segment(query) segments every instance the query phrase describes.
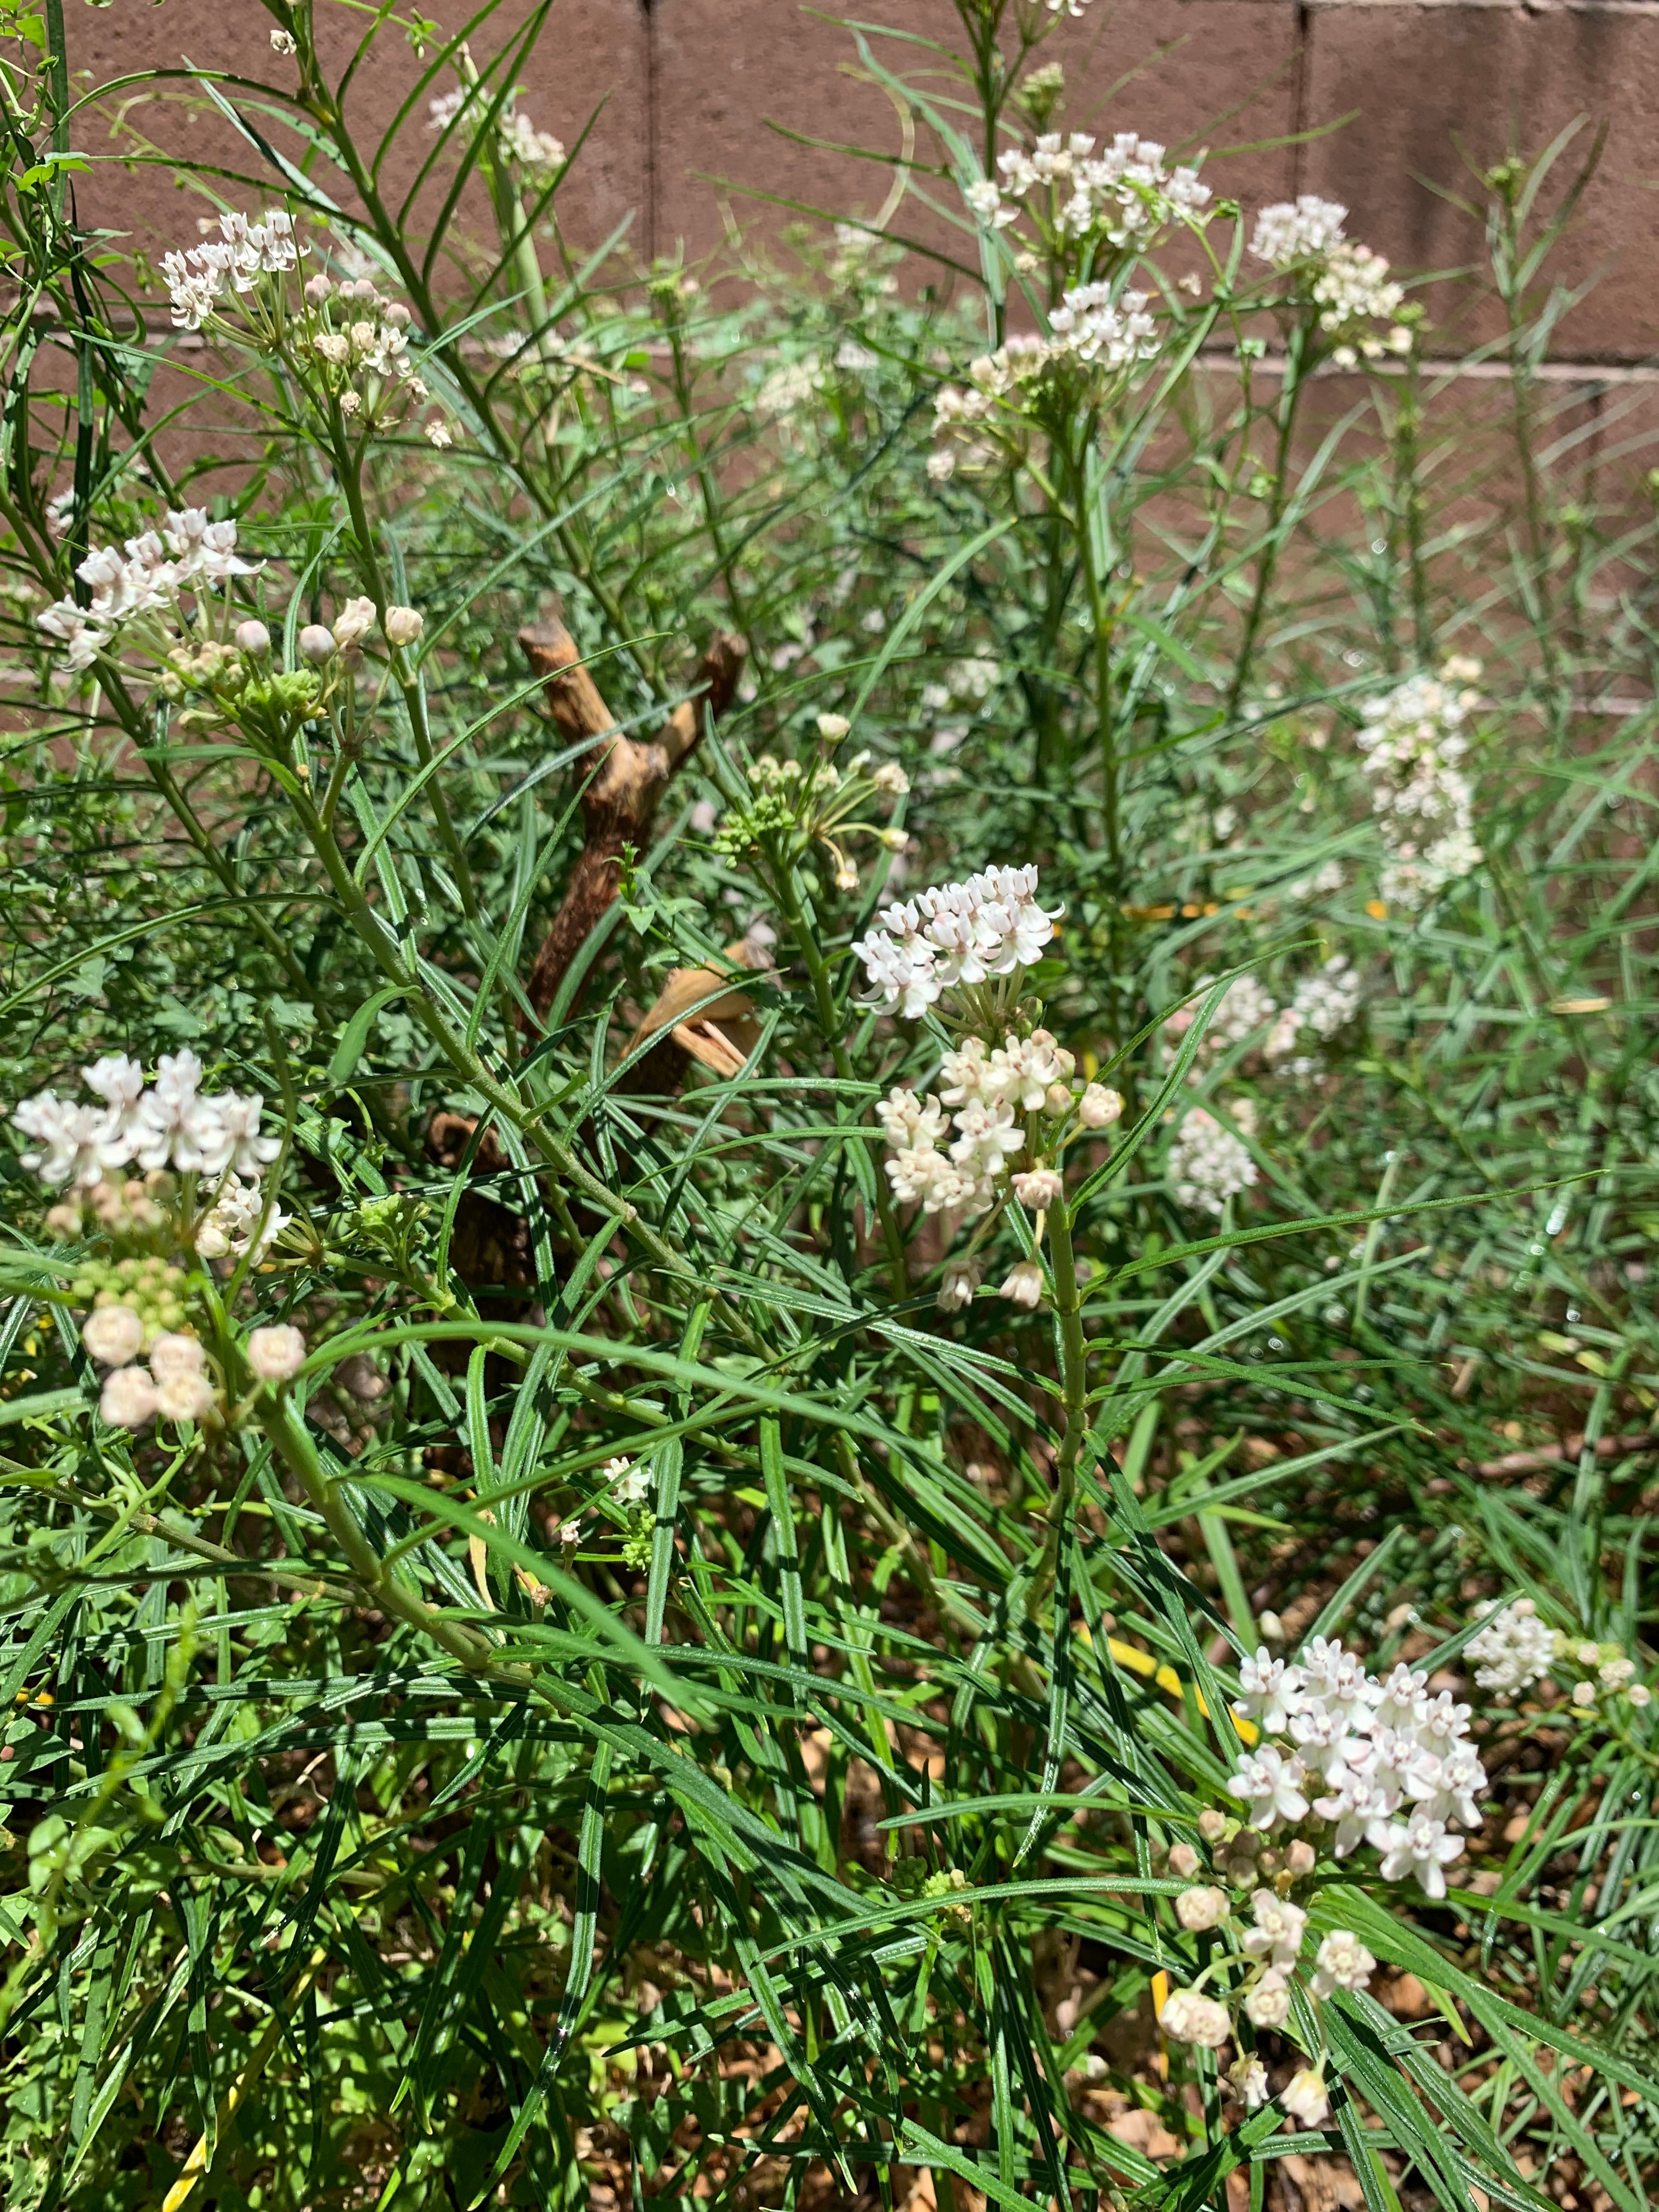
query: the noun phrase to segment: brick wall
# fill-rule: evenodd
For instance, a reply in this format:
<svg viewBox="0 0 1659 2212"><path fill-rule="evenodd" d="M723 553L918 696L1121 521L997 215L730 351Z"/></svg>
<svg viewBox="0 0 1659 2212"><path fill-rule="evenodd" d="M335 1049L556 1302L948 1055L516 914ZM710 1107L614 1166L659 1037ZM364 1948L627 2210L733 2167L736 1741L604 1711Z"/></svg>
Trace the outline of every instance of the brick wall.
<svg viewBox="0 0 1659 2212"><path fill-rule="evenodd" d="M1659 0L1091 0L1081 20L1063 21L1047 52L1066 64L1073 123L1256 149L1216 166L1217 182L1249 202L1310 188L1346 201L1354 231L1410 269L1451 268L1479 251L1479 227L1433 187L1468 188L1463 158L1484 167L1516 144L1534 151L1579 116L1589 118L1568 161L1606 124L1607 149L1559 264L1569 282L1600 281L1560 330L1556 353L1583 364L1638 363L1659 350L1654 303L1659 266L1659 155L1650 129L1659 106ZM726 225L785 219L744 186L813 205L873 212L887 191L888 170L798 142L803 137L895 150L900 125L887 95L860 74L852 36L786 0L556 0L536 54L520 72L535 121L569 139L600 108L566 205L576 235L594 240L629 217L642 249L702 251L719 242ZM74 65L96 76L191 61L282 81L258 0L118 0L70 15ZM179 206L155 171L116 187L106 172L85 192L102 220L173 234ZM353 88L350 108L362 131L385 127L413 71L408 55L387 39ZM865 0L856 13L924 37L950 39L956 19L947 0ZM363 15L319 5L343 61ZM886 40L880 48L899 67L926 67L927 53ZM1353 117L1352 123L1293 148L1267 143ZM501 33L524 20L530 0L508 0L495 20ZM192 125L192 143L233 150L210 126ZM176 126L155 125L156 137L173 144ZM896 227L929 220L912 208Z"/></svg>

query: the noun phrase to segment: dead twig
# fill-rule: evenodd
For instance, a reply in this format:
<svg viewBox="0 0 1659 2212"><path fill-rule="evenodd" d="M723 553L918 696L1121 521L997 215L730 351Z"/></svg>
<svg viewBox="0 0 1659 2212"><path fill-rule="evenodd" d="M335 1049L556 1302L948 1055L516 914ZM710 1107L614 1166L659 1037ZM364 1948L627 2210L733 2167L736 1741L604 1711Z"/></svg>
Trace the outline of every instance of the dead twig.
<svg viewBox="0 0 1659 2212"><path fill-rule="evenodd" d="M548 706L561 732L573 743L604 738L580 801L585 840L562 902L537 951L527 992L538 1020L544 1022L580 947L617 895L623 848L647 843L663 792L699 743L709 717L719 719L732 702L747 647L732 633L715 633L705 651L691 696L673 709L654 740L636 740L621 732L581 659L579 648L560 621L553 617L520 630L519 641L534 672L544 678Z"/></svg>

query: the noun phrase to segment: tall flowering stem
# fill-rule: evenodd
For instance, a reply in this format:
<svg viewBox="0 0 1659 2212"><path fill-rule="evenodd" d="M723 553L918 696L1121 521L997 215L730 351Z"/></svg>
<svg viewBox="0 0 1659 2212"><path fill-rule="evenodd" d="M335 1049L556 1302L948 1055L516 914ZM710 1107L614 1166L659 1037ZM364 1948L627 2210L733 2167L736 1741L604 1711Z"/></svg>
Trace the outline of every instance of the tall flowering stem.
<svg viewBox="0 0 1659 2212"><path fill-rule="evenodd" d="M1078 1463L1087 1428L1088 1347L1083 1325L1069 1204L1062 1194L1045 1216L1054 1279L1054 1296L1060 1349L1062 1425L1054 1493L1049 1507L1048 1529L1026 1601L1027 1619L1036 1620L1054 1586L1061 1544L1072 1525L1076 1503Z"/></svg>

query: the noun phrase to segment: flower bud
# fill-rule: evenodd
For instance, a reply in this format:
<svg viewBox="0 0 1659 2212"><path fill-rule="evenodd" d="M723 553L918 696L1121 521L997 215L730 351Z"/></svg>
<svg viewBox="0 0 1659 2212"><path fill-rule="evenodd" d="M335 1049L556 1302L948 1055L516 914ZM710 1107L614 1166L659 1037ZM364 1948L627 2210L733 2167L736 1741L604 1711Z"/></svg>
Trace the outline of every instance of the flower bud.
<svg viewBox="0 0 1659 2212"><path fill-rule="evenodd" d="M304 295L308 301L319 305L328 301L332 295L333 288L332 282L325 273L319 272L309 278L304 288Z"/></svg>
<svg viewBox="0 0 1659 2212"><path fill-rule="evenodd" d="M174 1421L204 1422L217 1410L217 1398L214 1388L204 1373L178 1373L160 1380L156 1394L157 1409L164 1419Z"/></svg>
<svg viewBox="0 0 1659 2212"><path fill-rule="evenodd" d="M1298 1838L1289 1844L1285 1856L1286 1869L1293 1876L1303 1878L1311 1874L1316 1866L1316 1853L1313 1846L1305 1840Z"/></svg>
<svg viewBox="0 0 1659 2212"><path fill-rule="evenodd" d="M396 648L405 648L415 644L420 637L424 627L423 616L417 610L404 606L392 606L387 609L383 627L388 642Z"/></svg>
<svg viewBox="0 0 1659 2212"><path fill-rule="evenodd" d="M269 654L271 643L270 634L266 625L258 619L249 618L238 625L234 634L235 645L244 653L256 657L264 657Z"/></svg>
<svg viewBox="0 0 1659 2212"><path fill-rule="evenodd" d="M202 1376L205 1365L204 1348L195 1337L180 1333L165 1332L156 1336L149 1350L149 1365L158 1384L164 1384L171 1380Z"/></svg>
<svg viewBox="0 0 1659 2212"><path fill-rule="evenodd" d="M1200 1863L1197 1852L1190 1844L1182 1841L1170 1847L1168 1855L1168 1864L1172 1874L1183 1878L1189 1877L1197 1871Z"/></svg>
<svg viewBox="0 0 1659 2212"><path fill-rule="evenodd" d="M1276 1973L1270 1972L1257 1984L1244 2000L1244 2009L1252 2024L1260 2028L1279 2028L1289 2019L1290 1991L1286 1982Z"/></svg>
<svg viewBox="0 0 1659 2212"><path fill-rule="evenodd" d="M82 1330L82 1339L88 1354L101 1365L117 1370L127 1367L143 1351L144 1330L143 1321L135 1310L121 1304L97 1309L89 1315Z"/></svg>
<svg viewBox="0 0 1659 2212"><path fill-rule="evenodd" d="M1199 1814L1197 1826L1200 1835L1206 1842L1213 1844L1221 1840L1225 1834L1228 1825L1228 1817L1215 1808L1206 1807Z"/></svg>
<svg viewBox="0 0 1659 2212"><path fill-rule="evenodd" d="M257 1328L251 1333L247 1345L248 1363L255 1376L265 1382L277 1382L289 1381L299 1370L306 1358L306 1340L301 1332L293 1325L280 1324Z"/></svg>
<svg viewBox="0 0 1659 2212"><path fill-rule="evenodd" d="M849 719L837 714L827 713L817 716L817 726L820 738L827 744L833 745L841 743L850 733L851 725Z"/></svg>
<svg viewBox="0 0 1659 2212"><path fill-rule="evenodd" d="M896 763L884 763L874 770L872 780L875 789L886 794L896 797L906 795L910 788L908 775Z"/></svg>
<svg viewBox="0 0 1659 2212"><path fill-rule="evenodd" d="M328 628L320 624L307 624L300 630L297 641L298 650L301 659L313 665L321 665L332 658L337 649L334 635Z"/></svg>
<svg viewBox="0 0 1659 2212"><path fill-rule="evenodd" d="M1040 1167L1026 1172L1018 1173L1012 1177L1012 1186L1022 1204L1035 1212L1051 1208L1061 1194L1063 1184L1061 1175L1054 1168Z"/></svg>
<svg viewBox="0 0 1659 2212"><path fill-rule="evenodd" d="M1194 1887L1181 1893L1176 1899L1176 1915L1182 1928L1192 1933L1211 1929L1231 1913L1231 1903L1225 1893L1217 1887L1206 1885Z"/></svg>
<svg viewBox="0 0 1659 2212"><path fill-rule="evenodd" d="M1322 2071L1315 2066L1301 2068L1280 2094L1279 2100L1285 2112L1310 2129L1322 2127L1329 2116L1329 2103Z"/></svg>
<svg viewBox="0 0 1659 2212"><path fill-rule="evenodd" d="M104 1380L99 1410L105 1422L137 1431L154 1419L158 1408L156 1386L146 1368L126 1365L114 1369Z"/></svg>
<svg viewBox="0 0 1659 2212"><path fill-rule="evenodd" d="M1028 1260L1018 1263L1012 1268L1000 1286L1000 1294L1016 1304L1034 1310L1041 1303L1043 1284L1041 1267L1035 1261Z"/></svg>
<svg viewBox="0 0 1659 2212"><path fill-rule="evenodd" d="M1079 1104L1079 1118L1084 1127L1093 1129L1109 1127L1120 1118L1123 1109L1123 1099L1116 1091L1101 1085L1091 1083L1085 1088Z"/></svg>

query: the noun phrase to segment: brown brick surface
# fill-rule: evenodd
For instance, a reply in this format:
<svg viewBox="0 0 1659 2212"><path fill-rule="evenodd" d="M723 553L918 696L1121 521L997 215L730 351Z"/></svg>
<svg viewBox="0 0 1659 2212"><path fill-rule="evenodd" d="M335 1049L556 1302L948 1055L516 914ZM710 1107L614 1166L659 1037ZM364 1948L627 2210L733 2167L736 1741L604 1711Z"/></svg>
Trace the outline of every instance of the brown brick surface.
<svg viewBox="0 0 1659 2212"><path fill-rule="evenodd" d="M1513 144L1533 155L1577 116L1609 125L1604 160L1554 265L1569 284L1601 279L1559 331L1552 350L1583 358L1638 359L1659 350L1659 205L1652 189L1659 170L1651 125L1659 100L1659 11L1600 6L1531 11L1497 5L1411 4L1395 0L1386 5L1318 5L1310 12L1304 98L1307 120L1317 124L1358 109L1352 126L1304 149L1304 187L1344 200L1354 212L1352 228L1403 266L1419 270L1456 267L1482 253L1481 228L1431 190L1426 179L1481 199L1480 184L1460 162L1457 141L1479 168L1504 158ZM1594 127L1582 131L1556 172L1563 183L1594 138Z"/></svg>
<svg viewBox="0 0 1659 2212"><path fill-rule="evenodd" d="M741 226L757 220L766 204L746 196L745 185L818 207L872 215L883 202L891 170L798 141L810 138L896 153L901 130L892 100L863 70L850 33L785 0L722 0L716 15L707 0L653 0L658 245L665 250L680 238L696 253L722 236L722 200ZM1066 125L1103 134L1129 127L1167 143L1235 146L1285 136L1293 127L1298 15L1292 0L1123 0L1125 3L1060 24L1040 56L1066 69ZM1216 169L1216 189L1254 198L1281 195L1291 185L1291 155L1282 149L1238 155ZM961 29L949 0L889 0L860 14L961 51ZM935 96L962 92L947 64L915 44L891 38L870 42L877 60ZM894 226L946 244L950 228L913 204Z"/></svg>
<svg viewBox="0 0 1659 2212"><path fill-rule="evenodd" d="M561 210L579 238L601 236L646 204L648 186L646 20L640 0L557 0L538 48L520 73L525 108L538 125L572 143L602 100L600 119L561 197ZM162 9L146 0L116 0L106 9L76 9L70 21L72 67L94 84L142 70L177 70L188 63L283 89L295 84L294 65L270 50L270 20L255 0L172 0ZM164 171L102 167L78 187L83 214L125 230L148 249L194 238L195 207L183 208ZM132 122L164 149L224 160L246 173L269 174L257 153L177 82L129 89ZM356 143L372 153L421 72L405 39L390 27L383 29L349 89L344 110ZM316 21L332 77L343 70L365 27L365 12L319 3ZM404 190L431 149L423 100L401 128L386 174L392 192ZM480 56L499 49L526 17L530 0L506 0L479 45ZM95 156L108 155L113 143L90 115L77 128L76 143ZM226 185L232 204L249 204L248 193ZM227 96L249 101L258 95L227 87ZM295 142L271 132L291 155Z"/></svg>
<svg viewBox="0 0 1659 2212"><path fill-rule="evenodd" d="M1555 335L1553 351L1585 359L1640 360L1656 351L1653 306L1659 269L1659 161L1650 125L1659 102L1659 7L1599 0L1545 8L1417 0L1092 0L1081 21L1063 20L1048 52L1066 64L1074 125L1238 147L1359 111L1354 125L1300 149L1269 149L1214 163L1215 185L1255 204L1301 185L1342 198L1354 210L1354 228L1407 270L1455 266L1478 252L1479 230L1419 179L1460 183L1455 135L1483 166L1517 143L1533 150L1578 113L1611 125L1607 155L1559 264L1569 281L1602 280ZM607 103L561 204L572 237L593 242L635 210L638 247L707 249L722 236L724 198L738 223L776 229L785 215L736 187L869 215L884 198L891 170L782 139L764 126L769 118L805 137L896 150L898 118L881 90L846 73L857 54L849 33L783 0L556 0L538 52L525 69L526 103L540 125L571 140L598 101ZM281 80L258 0L115 0L108 9L70 11L73 64L90 79L190 59ZM106 172L81 184L83 207L154 245L191 227L163 175ZM396 33L386 33L351 94L364 137L378 137L408 85L414 64ZM959 37L950 0L882 0L860 12L925 37ZM149 108L143 118L164 143L229 152L224 132ZM319 0L319 18L342 60L364 15ZM417 116L392 173L407 177L428 143ZM911 73L930 64L923 51L889 40L881 49ZM946 239L948 227L912 207L899 225ZM489 38L522 19L529 0L507 0ZM79 134L93 152L104 145L89 121Z"/></svg>

